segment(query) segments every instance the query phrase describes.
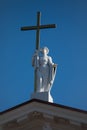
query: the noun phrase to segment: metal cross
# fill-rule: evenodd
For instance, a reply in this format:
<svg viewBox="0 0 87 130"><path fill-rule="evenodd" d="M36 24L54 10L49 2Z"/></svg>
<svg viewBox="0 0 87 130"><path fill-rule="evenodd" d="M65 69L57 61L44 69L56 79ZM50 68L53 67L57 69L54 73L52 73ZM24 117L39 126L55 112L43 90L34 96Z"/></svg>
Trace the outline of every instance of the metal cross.
<svg viewBox="0 0 87 130"><path fill-rule="evenodd" d="M41 13L39 12L37 12L37 26L29 26L21 27L21 31L35 30L36 30L36 49L37 51L40 47L40 29L52 28L56 28L56 25L55 24L41 25L40 24Z"/></svg>
<svg viewBox="0 0 87 130"><path fill-rule="evenodd" d="M21 31L35 30L36 30L36 50L39 50L40 46L40 29L52 28L56 28L56 25L55 24L41 25L40 24L41 13L39 12L37 12L37 25L35 26L27 26L21 27ZM36 87L36 85L37 75L36 77L37 70L35 70L35 83L34 84L35 88L34 88L36 92L37 85Z"/></svg>

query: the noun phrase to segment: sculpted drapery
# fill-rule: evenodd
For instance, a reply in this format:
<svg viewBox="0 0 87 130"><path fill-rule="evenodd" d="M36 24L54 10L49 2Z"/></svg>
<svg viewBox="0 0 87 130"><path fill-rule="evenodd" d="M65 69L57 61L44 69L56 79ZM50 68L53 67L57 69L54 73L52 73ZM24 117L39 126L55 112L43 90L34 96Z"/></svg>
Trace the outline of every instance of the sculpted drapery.
<svg viewBox="0 0 87 130"><path fill-rule="evenodd" d="M36 92L43 92L50 91L51 88L55 77L57 65L52 62L52 58L46 54L50 53L49 52L49 49L46 47L39 49L38 51L36 50L32 58L32 67L33 65L34 69L37 69L36 78L36 85L37 83L36 87L37 85Z"/></svg>

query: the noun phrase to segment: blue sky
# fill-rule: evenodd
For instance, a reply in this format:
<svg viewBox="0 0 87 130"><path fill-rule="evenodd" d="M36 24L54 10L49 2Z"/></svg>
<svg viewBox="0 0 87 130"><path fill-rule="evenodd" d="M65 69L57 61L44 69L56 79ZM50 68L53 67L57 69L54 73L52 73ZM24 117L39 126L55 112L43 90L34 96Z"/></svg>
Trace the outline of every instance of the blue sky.
<svg viewBox="0 0 87 130"><path fill-rule="evenodd" d="M50 49L49 55L53 57L53 62L58 64L57 74L51 92L55 103L60 104L67 106L84 110L87 110L87 1L85 0L31 0L33 1L27 0L0 0L0 112L10 108L27 101L30 100L30 96L33 92L34 88L34 71L32 67L31 62L32 56L35 49L35 42L36 31L28 31L24 32L20 31L20 27L30 25L28 26L36 25L36 19L37 11L41 11L41 24L57 24L57 29L47 29L41 30L40 45L41 47L46 46Z"/></svg>

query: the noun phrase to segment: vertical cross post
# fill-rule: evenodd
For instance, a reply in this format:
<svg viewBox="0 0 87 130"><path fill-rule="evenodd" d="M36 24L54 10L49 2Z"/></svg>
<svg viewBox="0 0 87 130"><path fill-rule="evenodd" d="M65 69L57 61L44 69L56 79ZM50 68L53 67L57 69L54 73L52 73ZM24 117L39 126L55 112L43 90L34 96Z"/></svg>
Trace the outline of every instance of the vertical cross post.
<svg viewBox="0 0 87 130"><path fill-rule="evenodd" d="M39 12L37 12L37 25L36 38L36 50L39 51L40 45L40 27L39 29L40 25L40 19L41 13ZM35 72L34 77L34 92L36 92L37 86L37 69L36 67L34 74Z"/></svg>
<svg viewBox="0 0 87 130"><path fill-rule="evenodd" d="M39 50L40 46L40 27L39 29L40 25L40 19L41 13L39 11L37 14L37 25L36 38L36 50Z"/></svg>

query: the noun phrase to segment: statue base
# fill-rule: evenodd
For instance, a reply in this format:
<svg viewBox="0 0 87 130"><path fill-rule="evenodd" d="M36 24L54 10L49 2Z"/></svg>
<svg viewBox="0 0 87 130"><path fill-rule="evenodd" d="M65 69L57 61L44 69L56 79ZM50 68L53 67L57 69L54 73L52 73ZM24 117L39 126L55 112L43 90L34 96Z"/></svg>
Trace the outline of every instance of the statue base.
<svg viewBox="0 0 87 130"><path fill-rule="evenodd" d="M52 102L53 104L53 99L50 93L51 92L36 92L31 95L31 99L39 99L45 101Z"/></svg>

